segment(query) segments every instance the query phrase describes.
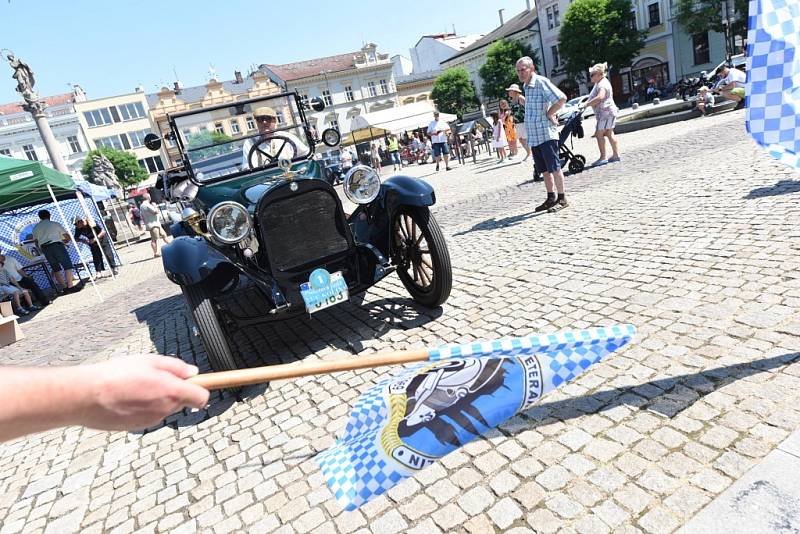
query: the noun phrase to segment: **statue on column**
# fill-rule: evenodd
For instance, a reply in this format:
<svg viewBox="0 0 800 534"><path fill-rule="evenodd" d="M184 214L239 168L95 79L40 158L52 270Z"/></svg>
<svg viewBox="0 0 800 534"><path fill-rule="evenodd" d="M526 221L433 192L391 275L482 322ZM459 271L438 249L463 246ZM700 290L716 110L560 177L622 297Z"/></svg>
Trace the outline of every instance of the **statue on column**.
<svg viewBox="0 0 800 534"><path fill-rule="evenodd" d="M12 76L17 82L16 91L21 94L24 99L27 103L31 104L38 100L38 96L34 90L35 79L33 72L29 66L20 59L16 58L13 53L8 53L7 58L10 65L15 72Z"/></svg>
<svg viewBox="0 0 800 534"><path fill-rule="evenodd" d="M113 164L100 152L91 156L93 165L91 174L88 178L89 181L100 186L113 188L118 192L123 189L117 178Z"/></svg>

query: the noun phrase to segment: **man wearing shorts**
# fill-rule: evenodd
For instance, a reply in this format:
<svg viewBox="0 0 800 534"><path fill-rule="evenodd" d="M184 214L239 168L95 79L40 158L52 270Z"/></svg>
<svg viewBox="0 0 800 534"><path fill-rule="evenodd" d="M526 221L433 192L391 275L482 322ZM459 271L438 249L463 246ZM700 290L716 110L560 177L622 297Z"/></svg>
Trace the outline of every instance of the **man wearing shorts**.
<svg viewBox="0 0 800 534"><path fill-rule="evenodd" d="M58 283L67 291L71 291L73 287L73 264L63 241L68 234L64 227L50 219L51 215L48 210L41 210L37 213L41 221L35 225L32 231L33 238L36 240L37 246L48 262Z"/></svg>
<svg viewBox="0 0 800 534"><path fill-rule="evenodd" d="M738 69L730 67L724 64L720 69L721 84L718 91L727 99L737 102L737 106L745 99L745 90L746 74Z"/></svg>
<svg viewBox="0 0 800 534"><path fill-rule="evenodd" d="M519 97L520 102L524 102L527 139L531 147L535 167L543 172L547 195L546 202L535 208L535 212L560 210L568 206L565 196L563 175L558 154L558 135L556 114L566 101L566 95L548 79L535 73L532 59L526 56L519 59L516 64L518 76L523 85L524 96Z"/></svg>
<svg viewBox="0 0 800 534"><path fill-rule="evenodd" d="M443 155L445 164L447 171L451 170L449 166L449 147L447 141L447 134L450 129L446 122L439 120L439 111L434 111L434 119L429 125L427 131L431 141L433 157L436 162L436 170L439 171L439 165Z"/></svg>
<svg viewBox="0 0 800 534"><path fill-rule="evenodd" d="M144 193L142 202L140 206L141 215L146 228L149 231L151 239L151 246L153 251L154 257L159 257L158 246L158 240L160 237L165 244L169 243L167 236L159 221L159 210L151 200L149 193Z"/></svg>

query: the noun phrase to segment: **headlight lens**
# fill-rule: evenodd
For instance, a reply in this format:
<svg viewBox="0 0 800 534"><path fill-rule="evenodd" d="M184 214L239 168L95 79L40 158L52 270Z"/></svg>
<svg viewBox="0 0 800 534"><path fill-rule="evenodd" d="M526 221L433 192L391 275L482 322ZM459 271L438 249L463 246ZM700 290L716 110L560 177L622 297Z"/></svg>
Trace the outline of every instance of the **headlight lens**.
<svg viewBox="0 0 800 534"><path fill-rule="evenodd" d="M241 205L235 202L228 201L220 203L213 207L209 213L208 220L208 227L211 233L215 238L224 243L229 244L237 243L247 236L251 227L251 221L246 209Z"/></svg>
<svg viewBox="0 0 800 534"><path fill-rule="evenodd" d="M364 165L357 165L350 170L346 175L343 182L343 190L348 199L357 204L366 204L372 202L379 194L381 182L379 177L375 170Z"/></svg>

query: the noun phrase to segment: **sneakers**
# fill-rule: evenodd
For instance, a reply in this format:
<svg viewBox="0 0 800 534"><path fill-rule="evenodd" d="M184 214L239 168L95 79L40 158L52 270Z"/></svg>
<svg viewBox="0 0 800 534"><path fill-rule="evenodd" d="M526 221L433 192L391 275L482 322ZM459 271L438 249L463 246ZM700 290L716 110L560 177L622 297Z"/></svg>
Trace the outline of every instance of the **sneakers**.
<svg viewBox="0 0 800 534"><path fill-rule="evenodd" d="M118 276L119 274L119 270L115 268L111 270L113 271L112 272L114 276Z"/></svg>
<svg viewBox="0 0 800 534"><path fill-rule="evenodd" d="M439 171L440 167L438 161L435 168L436 171Z"/></svg>
<svg viewBox="0 0 800 534"><path fill-rule="evenodd" d="M605 159L599 159L594 162L593 162L591 166L594 167L596 167L605 165L609 163L609 160Z"/></svg>
<svg viewBox="0 0 800 534"><path fill-rule="evenodd" d="M554 199L548 199L550 198L546 199L544 203L535 208L534 212L539 212L546 211L553 207L556 203L557 201Z"/></svg>
<svg viewBox="0 0 800 534"><path fill-rule="evenodd" d="M21 316L26 316L30 315L31 312L24 308L25 307L20 307L18 311L18 314Z"/></svg>
<svg viewBox="0 0 800 534"><path fill-rule="evenodd" d="M452 169L450 167L446 167L446 171L450 171Z"/></svg>
<svg viewBox="0 0 800 534"><path fill-rule="evenodd" d="M565 208L569 205L566 199L564 198L565 199L557 200L548 210L549 213L553 213Z"/></svg>
<svg viewBox="0 0 800 534"><path fill-rule="evenodd" d="M29 309L29 311L38 311L42 309L42 307L36 304L33 304Z"/></svg>
<svg viewBox="0 0 800 534"><path fill-rule="evenodd" d="M621 161L619 156L615 157L612 156L612 157L608 159L608 163L612 163Z"/></svg>

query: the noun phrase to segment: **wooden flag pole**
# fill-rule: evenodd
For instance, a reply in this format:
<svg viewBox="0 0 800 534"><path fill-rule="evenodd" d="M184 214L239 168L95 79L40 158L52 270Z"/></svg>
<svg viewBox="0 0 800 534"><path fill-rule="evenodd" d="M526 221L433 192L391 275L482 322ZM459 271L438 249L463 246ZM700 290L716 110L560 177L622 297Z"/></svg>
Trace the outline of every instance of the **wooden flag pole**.
<svg viewBox="0 0 800 534"><path fill-rule="evenodd" d="M210 390L232 388L278 380L296 378L313 375L329 374L336 372L426 361L430 358L428 349L417 349L419 350L399 351L372 356L296 364L284 364L237 370L199 374L187 380Z"/></svg>

